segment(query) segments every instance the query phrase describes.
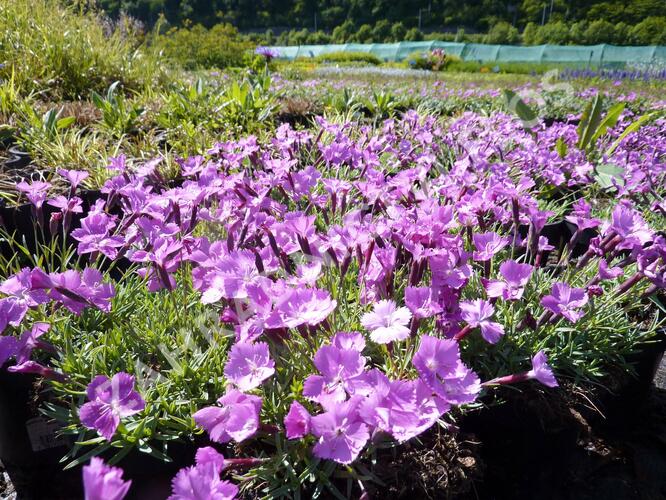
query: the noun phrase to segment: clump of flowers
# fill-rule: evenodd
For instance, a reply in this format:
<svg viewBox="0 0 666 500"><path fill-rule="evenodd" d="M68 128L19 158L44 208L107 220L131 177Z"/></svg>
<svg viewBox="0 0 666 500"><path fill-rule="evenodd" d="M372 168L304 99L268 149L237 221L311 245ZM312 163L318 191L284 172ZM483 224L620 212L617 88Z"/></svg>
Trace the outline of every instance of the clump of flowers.
<svg viewBox="0 0 666 500"><path fill-rule="evenodd" d="M223 476L232 468L248 468L240 474L250 484L260 476L278 492L282 486L272 482L286 466L299 475L315 458L341 464L353 473L382 444L399 445L454 417L451 409L477 403L500 384L537 382L554 389L563 375L594 379L596 366L614 362L655 331L635 328L632 315L641 307L640 301L666 287L666 239L653 231L631 194L642 192L633 180L649 175L664 180L664 166L654 159L663 148L634 136L617 147L614 159L626 162L626 181L607 213L593 213L591 204L579 202L557 214L543 206L551 191L594 193L592 171L585 167L570 128L558 125L529 134L511 117L463 114L444 129L436 119L411 111L372 127L317 119L316 131L295 130L283 124L267 142L252 137L216 144L204 155L181 161L182 182L173 187L160 182L156 164L136 165L123 156L112 159L102 198L84 213L76 193L85 176L69 170L60 173L70 184L69 193L49 199L49 185L25 182L19 187L32 204L38 224L45 202L62 211L54 226L73 237L80 264L69 269L72 259L14 270L0 285L0 365L12 371L39 374L51 380L56 397L46 410L100 453L120 447L123 454L135 448L164 460L172 441L207 441L192 464L173 479L171 498L234 498L240 490ZM130 488L119 471L96 458L83 471L88 498L122 498ZM550 237L548 222L556 216L575 226L571 235ZM592 230L587 248L574 257L574 248ZM440 164L447 155L453 155L445 170ZM573 335L580 348L568 344Z"/></svg>

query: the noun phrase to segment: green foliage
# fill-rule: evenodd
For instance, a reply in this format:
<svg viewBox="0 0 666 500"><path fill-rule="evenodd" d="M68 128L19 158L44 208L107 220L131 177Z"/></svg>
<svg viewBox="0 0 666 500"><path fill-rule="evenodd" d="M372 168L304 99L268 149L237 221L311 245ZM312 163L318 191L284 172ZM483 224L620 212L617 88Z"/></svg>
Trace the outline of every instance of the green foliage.
<svg viewBox="0 0 666 500"><path fill-rule="evenodd" d="M0 68L0 79L12 78L25 92L36 91L45 92L66 98L77 98L88 94L91 89L102 91L114 81L121 81L126 89L138 89L161 82L166 78L154 53L141 43L139 33L118 29L112 25L104 24L99 16L93 13L80 13L56 0L3 0L0 4L0 59L4 66Z"/></svg>
<svg viewBox="0 0 666 500"><path fill-rule="evenodd" d="M209 30L201 25L170 30L167 34L158 37L155 43L169 60L187 69L239 67L244 66L251 58L250 54L252 45L242 39L235 28L228 24L218 24Z"/></svg>
<svg viewBox="0 0 666 500"><path fill-rule="evenodd" d="M486 36L485 43L494 44L517 44L520 40L520 35L517 29L506 21L500 21L492 27Z"/></svg>
<svg viewBox="0 0 666 500"><path fill-rule="evenodd" d="M362 63L372 65L379 65L383 62L378 57L370 53L362 52L355 52L333 52L326 54L322 54L315 57L314 61L321 63Z"/></svg>
<svg viewBox="0 0 666 500"><path fill-rule="evenodd" d="M585 41L590 41L590 43L615 43L617 40L615 34L615 26L607 20L600 19L590 23L584 33L584 37Z"/></svg>
<svg viewBox="0 0 666 500"><path fill-rule="evenodd" d="M117 92L119 82L114 82L107 91L105 96L103 97L93 90L92 95L92 101L97 108L102 112L102 125L116 137L120 137L135 130L139 119L144 111L142 107L136 105L130 104L122 94Z"/></svg>
<svg viewBox="0 0 666 500"><path fill-rule="evenodd" d="M638 45L666 45L666 17L649 17L632 27L629 31L629 38L632 43Z"/></svg>
<svg viewBox="0 0 666 500"><path fill-rule="evenodd" d="M405 41L422 41L423 39L423 33L417 28L410 28L407 32L405 36Z"/></svg>
<svg viewBox="0 0 666 500"><path fill-rule="evenodd" d="M441 49L436 49L426 52L416 51L406 58L408 66L418 69L422 69L434 71L441 71L445 70L453 63L460 62L460 59L456 56L447 53Z"/></svg>

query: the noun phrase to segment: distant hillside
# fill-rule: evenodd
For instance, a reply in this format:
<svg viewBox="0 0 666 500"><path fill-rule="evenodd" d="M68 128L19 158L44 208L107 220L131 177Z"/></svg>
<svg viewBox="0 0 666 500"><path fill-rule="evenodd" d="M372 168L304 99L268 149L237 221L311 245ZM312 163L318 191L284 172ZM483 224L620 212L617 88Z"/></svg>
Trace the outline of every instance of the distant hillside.
<svg viewBox="0 0 666 500"><path fill-rule="evenodd" d="M262 29L271 27L302 28L330 31L346 22L350 26L374 25L379 21L386 21L391 24L400 23L407 30L418 26L425 31L432 30L443 31L464 28L469 32L486 32L499 21L506 21L522 30L530 21L540 25L545 21L563 21L567 22L604 20L614 24L621 22L633 26L649 16L666 16L665 0L575 0L464 0L283 0L88 0L114 17L123 11L151 26L162 14L172 25L180 25L187 20L209 27L220 22L229 22L241 30Z"/></svg>

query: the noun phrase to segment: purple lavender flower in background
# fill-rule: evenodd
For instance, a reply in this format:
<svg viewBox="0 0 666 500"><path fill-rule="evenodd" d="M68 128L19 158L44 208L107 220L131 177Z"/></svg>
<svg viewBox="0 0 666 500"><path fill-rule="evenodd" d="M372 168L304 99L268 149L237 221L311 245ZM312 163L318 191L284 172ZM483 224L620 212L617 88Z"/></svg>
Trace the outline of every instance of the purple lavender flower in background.
<svg viewBox="0 0 666 500"><path fill-rule="evenodd" d="M115 224L108 215L102 212L90 212L89 215L81 220L81 227L72 231L72 237L79 242L77 250L80 255L96 252L99 252L111 259L117 258L118 248L123 246L125 240L120 236L109 236L110 231L114 230Z"/></svg>
<svg viewBox="0 0 666 500"><path fill-rule="evenodd" d="M68 378L63 374L51 368L45 366L35 361L29 360L19 364L7 367L7 371L14 373L33 374L48 380L53 380L61 382L65 381Z"/></svg>
<svg viewBox="0 0 666 500"><path fill-rule="evenodd" d="M270 357L268 344L264 342L253 343L235 343L230 350L227 362L224 369L224 374L226 378L237 386L242 391L249 391L260 386L263 381L272 376L275 371L275 363Z"/></svg>
<svg viewBox="0 0 666 500"><path fill-rule="evenodd" d="M555 314L563 316L573 323L574 323L583 317L585 313L579 310L586 305L588 301L588 296L584 289L571 287L565 283L555 283L552 288L551 295L544 296L541 301L542 306Z"/></svg>
<svg viewBox="0 0 666 500"><path fill-rule="evenodd" d="M337 302L332 299L328 291L319 289L307 289L300 288L289 291L283 299L278 304L276 308L267 320L267 326L270 328L295 328L304 324L312 326L316 326L327 318L337 306Z"/></svg>
<svg viewBox="0 0 666 500"><path fill-rule="evenodd" d="M262 46L258 46L255 50L255 54L259 55L265 58L269 63L273 59L279 57L281 53L275 49L268 47Z"/></svg>
<svg viewBox="0 0 666 500"><path fill-rule="evenodd" d="M259 427L259 415L263 400L257 396L244 394L235 389L231 389L225 395L218 399L220 406L213 406L202 408L193 415L196 424L206 430L213 442L226 443L232 440L240 442L254 435Z"/></svg>
<svg viewBox="0 0 666 500"><path fill-rule="evenodd" d="M134 389L135 377L123 372L114 375L111 379L103 375L96 376L87 388L87 395L89 402L80 407L79 414L81 422L85 427L95 430L103 437L110 441L115 433L121 419L135 414L145 409L145 401Z"/></svg>
<svg viewBox="0 0 666 500"><path fill-rule="evenodd" d="M338 349L350 349L358 352L362 352L366 345L365 339L362 333L358 332L337 332L331 340L331 344Z"/></svg>
<svg viewBox="0 0 666 500"><path fill-rule="evenodd" d="M83 480L85 500L122 500L127 494L132 482L132 480L124 481L122 469L106 465L102 459L98 457L93 457L88 465L83 467Z"/></svg>
<svg viewBox="0 0 666 500"><path fill-rule="evenodd" d="M33 349L38 348L44 349L50 351L54 350L51 345L39 340L38 339L50 329L49 323L37 322L33 324L31 329L23 333L16 346L16 351L15 355L17 364L20 365L26 362L30 359Z"/></svg>
<svg viewBox="0 0 666 500"><path fill-rule="evenodd" d="M405 339L409 337L410 331L408 325L412 315L408 308L404 307L398 308L393 300L382 300L374 304L373 311L364 314L361 319L361 323L366 329L370 331L370 337L374 342L383 344Z"/></svg>

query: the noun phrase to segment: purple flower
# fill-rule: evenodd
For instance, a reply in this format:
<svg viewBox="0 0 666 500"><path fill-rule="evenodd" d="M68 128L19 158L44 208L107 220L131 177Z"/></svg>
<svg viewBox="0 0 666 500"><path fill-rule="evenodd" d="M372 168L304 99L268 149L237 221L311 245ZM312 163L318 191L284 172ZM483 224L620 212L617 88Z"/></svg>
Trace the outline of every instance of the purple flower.
<svg viewBox="0 0 666 500"><path fill-rule="evenodd" d="M467 257L458 251L453 251L446 249L443 253L431 256L429 262L432 273L432 284L434 288L439 289L446 286L456 289L463 287L472 273L470 265L466 263Z"/></svg>
<svg viewBox="0 0 666 500"><path fill-rule="evenodd" d="M248 297L248 286L255 285L267 286L268 279L261 275L256 266L256 259L254 253L248 250L233 252L221 258L215 262L215 270L206 275L202 299L202 303L214 303L223 298L232 299L243 299Z"/></svg>
<svg viewBox="0 0 666 500"><path fill-rule="evenodd" d="M532 369L527 372L527 376L537 380L541 383L549 387L556 387L559 385L553 374L553 371L547 363L547 359L546 355L543 351L539 351L532 359Z"/></svg>
<svg viewBox="0 0 666 500"><path fill-rule="evenodd" d="M94 306L105 312L110 312L111 300L115 294L114 285L102 283L102 273L93 268L85 268L81 274L74 270L69 270L62 273L52 273L48 275L39 269L34 269L31 277L33 289L50 289L48 293L51 298L58 301L75 314L79 314L88 306Z"/></svg>
<svg viewBox="0 0 666 500"><path fill-rule="evenodd" d="M23 192L31 203L39 210L41 209L43 204L46 199L48 189L52 186L47 182L37 181L30 183L23 181L16 184L17 190Z"/></svg>
<svg viewBox="0 0 666 500"><path fill-rule="evenodd" d="M374 342L384 344L399 340L403 340L409 337L410 331L408 325L412 315L408 308L404 307L397 308L396 303L391 300L382 300L374 304L373 311L364 314L361 319L361 323L366 329L370 331L370 337Z"/></svg>
<svg viewBox="0 0 666 500"><path fill-rule="evenodd" d="M262 402L261 397L244 394L234 388L217 400L221 407L216 406L206 407L196 412L193 417L197 425L205 429L208 433L212 441L222 443L232 441L240 442L255 434L259 427L259 414L261 410Z"/></svg>
<svg viewBox="0 0 666 500"><path fill-rule="evenodd" d="M242 391L248 391L260 386L262 382L274 374L275 370L275 362L270 358L269 351L269 346L264 341L252 344L248 343L237 343L230 349L228 360L224 369L224 374L226 378L237 386Z"/></svg>
<svg viewBox="0 0 666 500"><path fill-rule="evenodd" d="M483 386L492 385L501 385L517 383L532 379L534 379L551 388L559 385L553 374L553 371L547 363L547 357L543 351L539 351L532 359L532 369L526 372L503 376L496 378L484 383Z"/></svg>
<svg viewBox="0 0 666 500"><path fill-rule="evenodd" d="M22 334L16 346L16 361L18 365L25 363L30 359L33 349L40 348L51 351L54 349L48 344L38 340L43 335L50 329L49 323L35 322L31 329Z"/></svg>
<svg viewBox="0 0 666 500"><path fill-rule="evenodd" d="M109 160L110 163L107 166L108 169L114 171L121 172L121 173L126 171L126 157L123 153L117 157L110 157Z"/></svg>
<svg viewBox="0 0 666 500"><path fill-rule="evenodd" d="M135 414L145 409L145 401L134 389L135 377L123 372L114 375L111 379L103 375L96 376L87 388L87 394L89 401L80 408L79 415L82 424L87 428L96 430L103 437L110 441L115 433L121 419Z"/></svg>
<svg viewBox="0 0 666 500"><path fill-rule="evenodd" d="M602 280L607 280L614 279L622 275L623 275L623 270L619 267L609 267L607 261L604 259L599 259L599 278Z"/></svg>
<svg viewBox="0 0 666 500"><path fill-rule="evenodd" d="M320 458L329 459L342 464L349 464L357 458L370 437L368 426L363 422L359 415L359 406L362 400L361 396L354 396L348 401L332 405L326 412L312 417L311 422L312 432L318 439L313 449L314 455Z"/></svg>
<svg viewBox="0 0 666 500"><path fill-rule="evenodd" d="M83 467L83 479L85 500L122 500L127 494L132 481L124 481L122 469L106 465L102 459L98 457L93 457L88 465Z"/></svg>
<svg viewBox="0 0 666 500"><path fill-rule="evenodd" d="M610 229L623 240L617 246L618 249L631 249L635 247L641 247L646 243L653 239L653 234L638 211L620 202L615 208L612 214Z"/></svg>
<svg viewBox="0 0 666 500"><path fill-rule="evenodd" d="M125 243L124 239L120 236L109 236L109 232L114 229L115 224L108 215L102 212L90 212L89 215L81 220L81 228L72 231L72 237L79 242L77 250L80 255L96 252L99 252L111 259L115 259L118 253L117 249Z"/></svg>
<svg viewBox="0 0 666 500"><path fill-rule="evenodd" d="M270 328L294 328L304 324L314 326L324 321L337 305L336 301L331 299L329 292L325 290L315 289L304 289L300 288L291 290L277 306L276 308L267 320L267 326Z"/></svg>
<svg viewBox="0 0 666 500"><path fill-rule="evenodd" d="M431 336L423 335L421 339L420 347L413 357L412 362L424 383L436 394L446 401L453 404L461 404L470 403L474 401L481 388L479 380L475 373L467 368L460 359L459 346L455 340L447 339L439 339Z"/></svg>
<svg viewBox="0 0 666 500"><path fill-rule="evenodd" d="M18 350L18 341L15 337L9 336L0 336L0 369L10 358L15 356Z"/></svg>
<svg viewBox="0 0 666 500"><path fill-rule="evenodd" d="M220 480L220 474L225 465L224 457L211 447L199 448L196 454L196 465L181 469L172 480L172 494L167 500L234 500L238 492L238 487L229 481Z"/></svg>
<svg viewBox="0 0 666 500"><path fill-rule="evenodd" d="M82 200L77 197L68 198L62 195L60 195L48 201L47 204L56 208L59 208L63 214L78 213L83 213Z"/></svg>
<svg viewBox="0 0 666 500"><path fill-rule="evenodd" d="M497 234L493 232L486 233L474 234L473 239L476 250L473 255L474 260L481 261L487 261L492 259L494 255L501 251L509 243L509 239L505 237L501 237Z"/></svg>
<svg viewBox="0 0 666 500"><path fill-rule="evenodd" d="M331 345L321 347L314 356L314 364L322 375L309 375L304 381L303 392L304 396L323 405L344 401L351 390L350 383L364 372L365 360L358 351L350 349L340 349Z"/></svg>
<svg viewBox="0 0 666 500"><path fill-rule="evenodd" d="M496 322L488 321L494 313L494 308L490 302L480 299L472 301L464 301L459 304L462 312L462 318L470 327L474 328L479 327L482 335L485 340L493 344L497 343L504 333L503 326Z"/></svg>
<svg viewBox="0 0 666 500"><path fill-rule="evenodd" d="M287 439L300 439L310 433L310 423L311 417L306 408L296 401L293 401L290 407L290 409L284 420L284 423Z"/></svg>
<svg viewBox="0 0 666 500"><path fill-rule="evenodd" d="M442 306L438 303L436 295L432 288L426 287L407 287L405 290L405 302L407 306L416 319L423 319L431 317L441 313L443 310Z"/></svg>
<svg viewBox="0 0 666 500"><path fill-rule="evenodd" d="M20 322L29 308L34 308L41 304L48 302L49 299L45 291L38 289L33 289L32 282L32 275L35 273L28 268L23 268L20 272L12 276L3 282L0 286L0 292L9 295L11 299L19 306L22 312Z"/></svg>
<svg viewBox="0 0 666 500"><path fill-rule="evenodd" d="M578 231L582 231L586 229L590 229L599 226L601 222L597 219L591 218L591 206L584 200L580 198L573 206L572 214L564 218L569 222L576 225Z"/></svg>
<svg viewBox="0 0 666 500"><path fill-rule="evenodd" d="M63 382L67 377L61 373L51 368L46 367L35 361L28 360L20 364L8 367L7 371L14 373L34 374L49 380L53 380Z"/></svg>
<svg viewBox="0 0 666 500"><path fill-rule="evenodd" d="M411 381L400 380L390 381L381 371L374 369L369 374L369 384L370 390L368 396L363 400L359 411L362 419L372 428L389 433L398 441L403 442L421 433L430 427L450 408L449 404L437 396L433 396L432 391L419 379Z"/></svg>
<svg viewBox="0 0 666 500"><path fill-rule="evenodd" d="M85 171L73 170L62 169L58 169L57 173L66 179L70 184L72 188L72 191L75 191L82 181L83 181L89 177L89 173Z"/></svg>
<svg viewBox="0 0 666 500"><path fill-rule="evenodd" d="M530 264L521 264L513 260L506 260L500 266L500 273L504 279L502 280L482 280L488 296L492 298L501 297L505 300L518 300L522 297L525 286L530 279L533 268Z"/></svg>
<svg viewBox="0 0 666 500"><path fill-rule="evenodd" d="M255 49L255 54L262 56L269 61L280 56L280 53L275 49L269 47L259 46Z"/></svg>
<svg viewBox="0 0 666 500"><path fill-rule="evenodd" d="M159 237L152 242L152 248L146 251L142 250L135 251L130 257L131 261L138 262L153 263L154 269L146 267L139 270L138 273L141 277L149 277L148 288L151 291L155 291L165 288L169 290L174 290L176 286L176 282L172 275L179 267L183 250L183 246L181 242L175 239L168 237L165 238Z"/></svg>
<svg viewBox="0 0 666 500"><path fill-rule="evenodd" d="M331 340L331 344L338 349L350 349L358 352L362 352L366 345L364 336L359 332L337 332Z"/></svg>
<svg viewBox="0 0 666 500"><path fill-rule="evenodd" d="M551 295L544 296L541 301L542 306L554 313L563 316L573 323L574 323L584 316L584 312L578 310L586 305L588 301L588 297L584 289L571 287L565 283L555 283L552 288Z"/></svg>
<svg viewBox="0 0 666 500"><path fill-rule="evenodd" d="M14 298L12 297L0 299L0 334L6 329L7 325L18 327L23 319L27 310L27 308Z"/></svg>

